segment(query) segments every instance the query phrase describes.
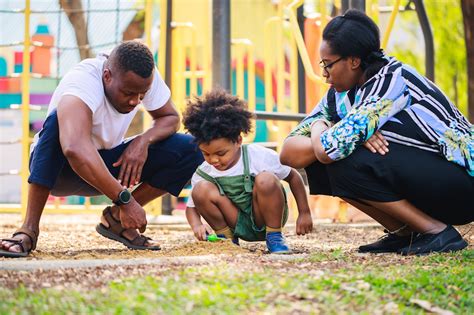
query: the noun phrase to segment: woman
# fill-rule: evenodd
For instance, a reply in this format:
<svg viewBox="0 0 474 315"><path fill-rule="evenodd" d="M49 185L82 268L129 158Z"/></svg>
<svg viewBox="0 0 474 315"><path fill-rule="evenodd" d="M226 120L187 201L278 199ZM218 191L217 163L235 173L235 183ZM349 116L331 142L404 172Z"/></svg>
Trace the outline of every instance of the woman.
<svg viewBox="0 0 474 315"><path fill-rule="evenodd" d="M385 227L388 233L377 242L359 247L359 252L397 252L405 255L461 250L468 244L451 224L467 224L474 220L474 128L468 121L435 85L408 66L401 63L394 58L386 56L380 48L379 30L375 23L362 12L351 10L330 21L324 30L320 52L323 75L331 87L325 96L307 118L300 123L284 142L280 158L282 163L297 168L305 168L308 176L311 193L338 196L366 213Z"/></svg>

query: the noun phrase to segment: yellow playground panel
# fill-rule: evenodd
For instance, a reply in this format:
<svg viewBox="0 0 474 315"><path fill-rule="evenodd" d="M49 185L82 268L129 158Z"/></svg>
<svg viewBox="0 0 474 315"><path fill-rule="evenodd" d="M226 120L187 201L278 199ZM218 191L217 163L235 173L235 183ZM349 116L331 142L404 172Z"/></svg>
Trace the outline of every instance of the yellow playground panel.
<svg viewBox="0 0 474 315"><path fill-rule="evenodd" d="M304 4L303 0L286 1L256 0L232 0L231 5L231 33L232 87L233 93L247 100L251 110L289 114L299 113L298 85L306 85L306 113L312 108L327 88L320 76L318 51L322 30L329 19L329 6L333 5L340 9L340 1L319 1L315 11L305 19L303 30L299 27L296 10ZM167 8L168 1L141 0L126 8L110 7L108 14L119 20L121 11L144 12L144 40L157 56L158 67L164 78L166 68L171 69L169 79L173 99L178 109L183 110L189 97L201 94L212 87L212 68L218 65L212 63L212 0L173 0L171 8ZM12 85L21 75L21 90L17 87L21 104L9 104L8 110L21 109L21 166L16 170L0 170L0 176L21 176L21 194L20 203L0 204L0 212L21 212L25 215L27 198L28 161L30 140L30 117L35 109L40 108L32 100L35 95L32 89L35 80L52 80L57 84L60 78L59 72L38 74L35 66L31 69L30 50L34 59L42 51L56 50L56 65L60 64L60 43L36 41L30 29L31 19L36 15L49 13L32 9L30 0L25 0L23 9L10 14L21 14L24 22L24 33L15 43L0 43L0 59L13 45L21 48L22 56L14 64L22 69L11 73L0 74L0 99L5 94L2 89L2 77ZM260 142L278 149L286 136L297 122L265 120L256 122L254 133L246 137L245 142ZM78 205L64 204L58 197L48 203L45 212L56 213L76 213L99 212L104 206L93 205L89 197ZM383 38L383 46L386 46L400 2L394 0L394 8ZM367 13L376 18L378 11L378 1L366 1ZM146 207L151 214L161 214L161 199ZM298 55L301 59L306 76L304 82L298 81ZM337 201L339 212L337 216L342 222L346 220L346 205ZM148 115L143 115L143 128L149 126L150 122ZM84 9L88 21L94 10L89 7ZM9 140L0 142L2 146L18 142ZM171 47L166 48L167 36L171 36ZM153 32L159 33L159 40L153 42ZM59 8L54 13L58 16L66 14ZM117 38L118 21L115 30L116 45L121 39ZM57 27L56 37L61 36L61 28ZM173 16L166 16L170 10ZM172 55L166 58L167 51ZM14 58L6 56L7 61ZM0 14L9 14L7 10ZM293 200L292 209L296 208Z"/></svg>

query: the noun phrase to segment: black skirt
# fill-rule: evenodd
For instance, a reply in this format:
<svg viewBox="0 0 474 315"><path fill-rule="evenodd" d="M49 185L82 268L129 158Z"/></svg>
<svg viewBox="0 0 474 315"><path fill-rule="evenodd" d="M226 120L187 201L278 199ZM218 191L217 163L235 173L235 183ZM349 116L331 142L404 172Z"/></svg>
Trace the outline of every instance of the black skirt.
<svg viewBox="0 0 474 315"><path fill-rule="evenodd" d="M386 155L374 154L364 147L358 147L348 158L326 165L316 162L305 168L311 195L327 195L358 200L365 200L383 202L391 202L405 199L430 216L447 224L466 224L474 221L474 177L470 176L463 167L448 161L442 156L436 153L390 142L389 151Z"/></svg>

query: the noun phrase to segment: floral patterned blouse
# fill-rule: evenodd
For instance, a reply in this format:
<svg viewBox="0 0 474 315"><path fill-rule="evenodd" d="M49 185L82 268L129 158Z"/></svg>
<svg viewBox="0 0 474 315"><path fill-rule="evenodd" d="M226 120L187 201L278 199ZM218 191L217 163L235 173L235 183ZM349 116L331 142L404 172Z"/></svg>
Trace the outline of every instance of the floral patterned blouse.
<svg viewBox="0 0 474 315"><path fill-rule="evenodd" d="M391 57L386 57L389 62L375 75L359 88L354 88L348 91L338 93L334 89L330 89L320 102L306 118L290 133L289 137L299 135L310 137L311 124L318 119L328 121L335 124L321 135L321 142L328 156L333 160L340 160L350 155L356 147L362 144L373 135L375 131L379 130L387 140L393 142L441 154L449 161L456 163L464 167L470 175L474 177L474 126L465 118L448 98L430 81L421 75L415 70Z"/></svg>

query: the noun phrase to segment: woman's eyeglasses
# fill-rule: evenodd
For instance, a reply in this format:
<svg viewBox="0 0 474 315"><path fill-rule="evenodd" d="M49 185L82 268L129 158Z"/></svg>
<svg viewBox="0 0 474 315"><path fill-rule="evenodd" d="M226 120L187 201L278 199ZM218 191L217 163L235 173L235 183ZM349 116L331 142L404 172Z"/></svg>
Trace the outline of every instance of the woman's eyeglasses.
<svg viewBox="0 0 474 315"><path fill-rule="evenodd" d="M332 68L332 66L341 60L345 58L344 57L340 57L334 61L330 62L327 64L322 60L319 62L319 66L325 71L328 72L328 70Z"/></svg>

